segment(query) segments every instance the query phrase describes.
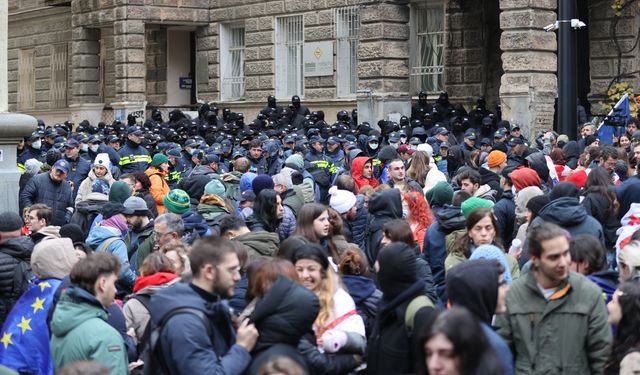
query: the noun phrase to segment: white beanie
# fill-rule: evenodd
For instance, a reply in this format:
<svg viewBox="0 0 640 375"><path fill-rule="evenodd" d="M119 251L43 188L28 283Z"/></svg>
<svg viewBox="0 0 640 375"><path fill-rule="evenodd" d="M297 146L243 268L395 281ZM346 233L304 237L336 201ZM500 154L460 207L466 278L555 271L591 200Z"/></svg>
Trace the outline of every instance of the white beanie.
<svg viewBox="0 0 640 375"><path fill-rule="evenodd" d="M102 166L106 168L110 171L112 166L111 163L109 156L107 153L101 153L96 156L96 157L94 161L93 166L97 166L98 165Z"/></svg>
<svg viewBox="0 0 640 375"><path fill-rule="evenodd" d="M355 195L351 192L346 190L339 190L336 186L332 186L329 190L330 198L329 204L331 208L335 209L339 214L343 214L350 210L356 203L356 199Z"/></svg>
<svg viewBox="0 0 640 375"><path fill-rule="evenodd" d="M419 144L416 151L420 151L424 152L429 156L427 157L431 158L433 154L433 150L432 146L427 143L422 143L424 144Z"/></svg>

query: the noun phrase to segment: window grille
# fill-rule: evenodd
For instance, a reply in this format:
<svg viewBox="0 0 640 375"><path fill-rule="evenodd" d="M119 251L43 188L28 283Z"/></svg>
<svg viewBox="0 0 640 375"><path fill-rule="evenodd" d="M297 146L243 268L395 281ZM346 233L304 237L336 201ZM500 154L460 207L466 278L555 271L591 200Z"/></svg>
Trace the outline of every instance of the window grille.
<svg viewBox="0 0 640 375"><path fill-rule="evenodd" d="M51 60L50 103L52 108L65 108L67 104L67 43L54 45L52 49Z"/></svg>
<svg viewBox="0 0 640 375"><path fill-rule="evenodd" d="M413 19L412 26L414 27L415 43L413 62L411 70L411 75L414 91L438 92L444 90L444 50L445 44L444 21L445 16L444 3L441 1L430 1L426 4L413 8Z"/></svg>
<svg viewBox="0 0 640 375"><path fill-rule="evenodd" d="M337 43L337 88L339 97L355 95L357 90L358 82L357 57L358 41L360 21L357 6L353 6L334 9L334 20Z"/></svg>
<svg viewBox="0 0 640 375"><path fill-rule="evenodd" d="M303 18L302 14L296 16L280 17L276 18L276 96L280 98L287 98L293 95L303 96L303 49L304 41Z"/></svg>
<svg viewBox="0 0 640 375"><path fill-rule="evenodd" d="M222 55L224 60L221 65L222 87L221 94L222 100L237 99L245 96L245 75L244 71L245 55L245 30L244 26L232 25L223 25L222 29L223 33L222 38L224 38L223 44L227 47L222 50L227 52Z"/></svg>
<svg viewBox="0 0 640 375"><path fill-rule="evenodd" d="M18 62L18 108L21 110L35 108L35 49L22 49L19 51Z"/></svg>

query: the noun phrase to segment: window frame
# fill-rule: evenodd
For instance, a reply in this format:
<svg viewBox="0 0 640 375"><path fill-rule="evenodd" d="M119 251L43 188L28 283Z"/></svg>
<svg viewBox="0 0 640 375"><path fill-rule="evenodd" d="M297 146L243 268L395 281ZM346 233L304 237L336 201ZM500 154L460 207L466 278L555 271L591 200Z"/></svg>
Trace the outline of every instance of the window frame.
<svg viewBox="0 0 640 375"><path fill-rule="evenodd" d="M357 93L359 80L358 73L358 58L357 54L359 42L360 24L359 6L348 6L346 7L334 8L333 16L334 30L336 45L336 95L340 98L351 98L356 97ZM344 51L348 51L348 56L343 56ZM346 24L347 26L340 27L341 24ZM348 66L348 73L346 71Z"/></svg>
<svg viewBox="0 0 640 375"><path fill-rule="evenodd" d="M246 31L245 23L224 23L220 25L220 49L222 58L220 62L220 99L223 101L240 100L246 96ZM234 30L242 29L242 45L234 46ZM234 75L234 52L238 52L239 75Z"/></svg>
<svg viewBox="0 0 640 375"><path fill-rule="evenodd" d="M288 100L292 95L297 95L301 98L304 98L305 83L304 72L304 57L305 33L304 18L303 14L293 14L295 15L279 16L275 17L275 95L277 99L284 100ZM289 32L291 32L291 20L295 19L299 20L300 29L296 34L301 38L294 42L282 40L282 37L284 24L282 24L284 19L289 19ZM298 53L296 66L298 70L292 73L298 78L294 91L289 91L291 85L288 79L292 74L287 63L281 63L289 60L290 47L294 47Z"/></svg>
<svg viewBox="0 0 640 375"><path fill-rule="evenodd" d="M446 25L445 0L429 0L424 3L417 4L417 3L412 4L410 15L410 49L411 53L410 58L410 85L412 92L416 94L422 90L430 94L437 94L445 89L444 74L445 67L444 62L444 58L446 51ZM442 18L442 28L438 31L428 31L427 25L430 23L426 20L424 21L425 27L424 31L419 32L418 27L419 17L422 16L426 18L430 8L437 11L438 7L441 11ZM432 42L430 46L426 47L428 52L426 52L432 56L423 58L425 62L430 60L436 64L428 65L421 65L421 38L425 38L425 46L427 42L435 40L435 49ZM429 80L433 83L430 88L428 84ZM427 81L427 85L423 84Z"/></svg>

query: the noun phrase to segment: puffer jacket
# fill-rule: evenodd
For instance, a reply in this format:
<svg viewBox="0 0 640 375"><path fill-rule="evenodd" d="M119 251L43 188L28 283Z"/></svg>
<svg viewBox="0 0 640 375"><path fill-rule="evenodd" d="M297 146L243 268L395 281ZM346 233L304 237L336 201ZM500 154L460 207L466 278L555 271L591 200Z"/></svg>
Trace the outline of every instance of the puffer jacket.
<svg viewBox="0 0 640 375"><path fill-rule="evenodd" d="M364 195L356 195L356 205L357 209L356 218L353 220L348 220L343 217L343 228L345 225L349 231L343 231L348 242L357 244L360 249L364 252L366 251L366 241L368 218L368 211L364 204Z"/></svg>
<svg viewBox="0 0 640 375"><path fill-rule="evenodd" d="M381 247L380 243L383 237L382 229L384 224L392 220L402 218L402 205L400 191L397 189L390 189L374 194L369 201L369 211L368 228L369 232L366 241L366 254L370 265L374 264L377 258L378 253Z"/></svg>
<svg viewBox="0 0 640 375"><path fill-rule="evenodd" d="M518 280L514 281L506 298L507 312L498 316L495 324L498 328L498 332L514 349L516 374L565 375L602 374L605 363L610 353L612 338L611 329L607 322L607 312L599 287L578 273L571 272L548 301L543 297L532 271Z"/></svg>
<svg viewBox="0 0 640 375"><path fill-rule="evenodd" d="M262 256L270 257L275 255L278 250L280 242L278 234L264 231L254 231L235 237L233 240L237 241L244 245L248 253L250 261Z"/></svg>
<svg viewBox="0 0 640 375"><path fill-rule="evenodd" d="M16 266L21 262L29 262L34 245L30 237L24 236L8 239L0 243L0 325L4 320L19 297L26 289L28 285L24 285L24 290L15 290L14 281L14 275L16 270Z"/></svg>
<svg viewBox="0 0 640 375"><path fill-rule="evenodd" d="M287 239L291 235L292 235L295 230L297 225L296 221L296 217L292 209L287 206L283 206L284 210L282 222L278 228L278 234L281 242Z"/></svg>
<svg viewBox="0 0 640 375"><path fill-rule="evenodd" d="M107 323L108 313L97 299L87 291L77 287L69 287L65 291L55 309L51 323L51 355L56 369L71 363L84 360L95 361L108 368L111 374L128 374L128 359L123 338L114 328Z"/></svg>
<svg viewBox="0 0 640 375"><path fill-rule="evenodd" d="M98 177L95 174L95 173L92 167L86 179L83 180L80 185L76 196L75 201L76 207L80 201L87 200L89 195L92 191L92 185ZM107 169L107 174L99 179L105 181L110 187L114 181L114 179L109 169Z"/></svg>
<svg viewBox="0 0 640 375"><path fill-rule="evenodd" d="M91 163L84 159L79 156L74 160L64 157L65 160L69 162L71 167L68 174L66 178L67 181L72 181L74 185L73 194L73 199L75 199L79 188L83 180L87 178L89 173L92 168Z"/></svg>
<svg viewBox="0 0 640 375"><path fill-rule="evenodd" d="M494 212L498 226L498 233L505 248L509 248L515 233L516 216L515 211L516 207L513 194L510 190L503 192L502 196L494 206Z"/></svg>
<svg viewBox="0 0 640 375"><path fill-rule="evenodd" d="M48 205L52 210L52 220L50 225L61 226L66 224L67 207L73 207L72 191L68 182L66 181L59 183L52 180L49 173L42 173L33 177L27 184L24 189L20 194L20 208L21 212L25 208L37 203L42 203Z"/></svg>
<svg viewBox="0 0 640 375"><path fill-rule="evenodd" d="M367 337L370 335L377 313L379 303L382 297L382 293L376 286L372 279L363 276L347 275L343 275L342 280L346 287L356 306L358 313L362 318L365 326Z"/></svg>
<svg viewBox="0 0 640 375"><path fill-rule="evenodd" d="M149 177L151 184L149 191L155 202L158 214L160 215L166 212L163 201L164 196L169 193L170 189L165 179L168 173L167 171L159 169L155 167L150 167L145 170L145 174Z"/></svg>

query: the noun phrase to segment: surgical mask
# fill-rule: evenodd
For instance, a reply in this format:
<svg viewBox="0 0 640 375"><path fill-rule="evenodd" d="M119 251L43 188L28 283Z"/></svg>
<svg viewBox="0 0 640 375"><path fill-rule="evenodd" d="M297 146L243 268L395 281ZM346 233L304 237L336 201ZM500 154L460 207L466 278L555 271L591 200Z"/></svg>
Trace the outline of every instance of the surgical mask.
<svg viewBox="0 0 640 375"><path fill-rule="evenodd" d="M42 144L41 140L40 140L33 142L31 146L34 149L38 150L40 149Z"/></svg>
<svg viewBox="0 0 640 375"><path fill-rule="evenodd" d="M377 143L369 143L369 147L373 150L376 150L378 148L379 144Z"/></svg>
<svg viewBox="0 0 640 375"><path fill-rule="evenodd" d="M417 151L418 145L410 145L410 149Z"/></svg>
<svg viewBox="0 0 640 375"><path fill-rule="evenodd" d="M514 196L516 195L516 189L514 185L513 187L512 185L511 190Z"/></svg>
<svg viewBox="0 0 640 375"><path fill-rule="evenodd" d="M391 147L394 147L392 148L397 149L399 147L397 142L393 143L390 143Z"/></svg>
<svg viewBox="0 0 640 375"><path fill-rule="evenodd" d="M404 207L402 209L402 218L404 219L408 218L409 214L409 212L408 208Z"/></svg>
<svg viewBox="0 0 640 375"><path fill-rule="evenodd" d="M90 146L90 150L95 153L96 152L97 152L99 148L99 144L94 144Z"/></svg>
<svg viewBox="0 0 640 375"><path fill-rule="evenodd" d="M404 144L406 143L407 139L407 137L400 137L400 142Z"/></svg>
<svg viewBox="0 0 640 375"><path fill-rule="evenodd" d="M82 150L80 151L87 152L89 148L88 144L82 144L80 148Z"/></svg>

